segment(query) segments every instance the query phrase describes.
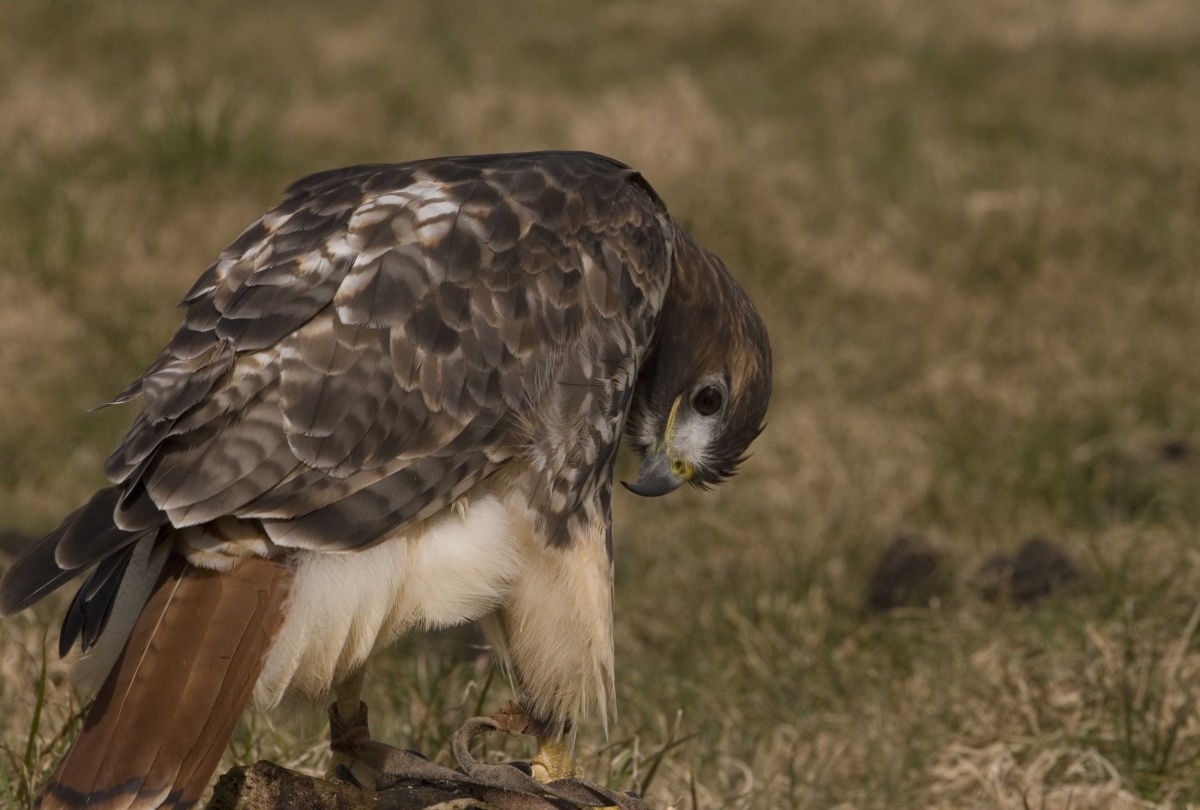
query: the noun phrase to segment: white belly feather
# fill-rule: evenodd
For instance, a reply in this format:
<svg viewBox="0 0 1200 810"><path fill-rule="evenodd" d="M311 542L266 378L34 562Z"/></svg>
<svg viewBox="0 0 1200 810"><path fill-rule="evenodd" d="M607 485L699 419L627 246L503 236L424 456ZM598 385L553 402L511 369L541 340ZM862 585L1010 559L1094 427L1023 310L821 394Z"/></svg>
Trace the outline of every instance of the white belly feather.
<svg viewBox="0 0 1200 810"><path fill-rule="evenodd" d="M360 667L371 653L411 629L439 628L478 619L504 605L521 571L531 533L526 520L513 516L494 493L484 491L472 495L467 510L446 509L442 514L364 551L343 553L305 552L299 555L283 626L266 660L255 690L255 704L261 709L273 708L286 696L316 697Z"/></svg>
<svg viewBox="0 0 1200 810"><path fill-rule="evenodd" d="M268 711L290 697L304 700L321 697L361 667L370 655L409 630L437 628L479 620L495 653L519 681L526 700L544 717L574 717L596 708L605 720L612 697L612 567L605 549L605 526L591 526L568 547L554 548L538 535L522 489L495 475L495 480L478 485L465 501L366 550L341 553L302 551L291 557L295 572L279 633L268 653L253 695L256 708ZM223 570L235 565L240 555L269 552L269 542L246 524L234 523L178 532L174 547L163 545L151 556L152 536L143 541L129 567L109 625L94 648L78 662L77 673L85 688L98 686L116 660L167 555L173 549L201 567Z"/></svg>

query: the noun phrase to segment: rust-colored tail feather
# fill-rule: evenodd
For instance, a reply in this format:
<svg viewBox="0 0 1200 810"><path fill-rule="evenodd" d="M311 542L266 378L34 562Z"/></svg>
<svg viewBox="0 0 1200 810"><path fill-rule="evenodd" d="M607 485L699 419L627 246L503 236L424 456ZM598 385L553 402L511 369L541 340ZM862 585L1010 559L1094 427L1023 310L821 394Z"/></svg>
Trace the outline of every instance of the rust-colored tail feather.
<svg viewBox="0 0 1200 810"><path fill-rule="evenodd" d="M47 810L143 810L190 807L201 797L255 685L263 660L283 619L282 606L291 578L289 570L259 558L244 559L230 573L198 569L179 556L168 561L122 652L88 712L81 731L39 795L35 806Z"/></svg>

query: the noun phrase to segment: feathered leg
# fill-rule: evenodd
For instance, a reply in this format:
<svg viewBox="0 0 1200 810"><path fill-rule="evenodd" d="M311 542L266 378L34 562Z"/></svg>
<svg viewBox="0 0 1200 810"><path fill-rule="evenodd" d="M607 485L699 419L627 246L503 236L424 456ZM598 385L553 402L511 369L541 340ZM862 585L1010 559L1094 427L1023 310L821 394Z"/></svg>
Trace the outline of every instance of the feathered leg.
<svg viewBox="0 0 1200 810"><path fill-rule="evenodd" d="M532 763L534 777L544 782L581 775L571 756L574 739L572 720L596 710L607 730L608 711L613 699L612 569L606 546L606 524L598 522L589 525L567 548L556 548L537 537L533 544L536 549L515 584L507 606L479 622L491 647L511 672L521 698L521 708L529 723L526 732L538 737L538 751Z"/></svg>

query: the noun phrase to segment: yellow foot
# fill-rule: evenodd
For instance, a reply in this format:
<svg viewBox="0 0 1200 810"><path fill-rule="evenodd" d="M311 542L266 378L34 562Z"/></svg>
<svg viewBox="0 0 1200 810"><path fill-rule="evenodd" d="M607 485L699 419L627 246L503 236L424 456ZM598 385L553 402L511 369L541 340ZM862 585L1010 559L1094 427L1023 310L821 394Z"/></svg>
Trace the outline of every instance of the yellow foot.
<svg viewBox="0 0 1200 810"><path fill-rule="evenodd" d="M559 739L549 738L539 738L537 753L531 763L533 777L540 782L545 783L564 778L582 778L582 772L572 760L569 748Z"/></svg>

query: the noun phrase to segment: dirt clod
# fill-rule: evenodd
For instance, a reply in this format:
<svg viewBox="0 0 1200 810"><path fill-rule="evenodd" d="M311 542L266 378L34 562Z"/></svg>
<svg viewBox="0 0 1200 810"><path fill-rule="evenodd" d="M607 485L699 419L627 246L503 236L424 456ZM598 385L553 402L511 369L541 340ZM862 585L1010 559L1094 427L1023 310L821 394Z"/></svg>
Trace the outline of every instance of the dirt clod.
<svg viewBox="0 0 1200 810"><path fill-rule="evenodd" d="M940 557L923 539L897 536L886 548L870 580L867 598L867 608L877 611L884 611L903 606L925 606L943 590L944 580L939 574Z"/></svg>
<svg viewBox="0 0 1200 810"><path fill-rule="evenodd" d="M988 558L980 568L975 579L985 599L994 601L1006 596L1017 604L1028 604L1048 595L1070 582L1078 579L1078 572L1069 557L1054 544L1040 537L1033 537L1021 546L1016 555L996 554Z"/></svg>

